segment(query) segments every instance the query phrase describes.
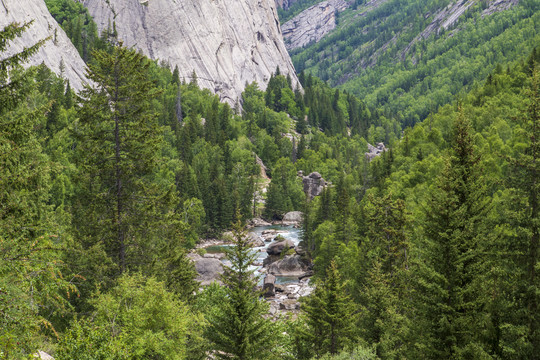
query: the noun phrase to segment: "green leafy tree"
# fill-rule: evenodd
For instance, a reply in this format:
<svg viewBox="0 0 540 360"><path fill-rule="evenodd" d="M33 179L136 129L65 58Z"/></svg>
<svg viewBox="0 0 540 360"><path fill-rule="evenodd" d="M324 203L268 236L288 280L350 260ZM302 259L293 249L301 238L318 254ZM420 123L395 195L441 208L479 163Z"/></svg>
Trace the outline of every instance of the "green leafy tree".
<svg viewBox="0 0 540 360"><path fill-rule="evenodd" d="M224 296L215 310L208 314L207 319L209 324L205 330L205 337L210 341L215 357L222 359L236 359L240 360L257 359L269 359L279 357L279 351L277 351L278 339L277 329L270 321L263 318L268 309L268 305L260 297L260 292L254 291L257 285L257 281L253 271L250 267L256 257L246 236L238 220L233 231L234 240L233 247L226 253L232 265L226 266L221 279L225 287Z"/></svg>
<svg viewBox="0 0 540 360"><path fill-rule="evenodd" d="M498 250L509 255L497 260L506 266L499 282L503 284L502 293L516 300L500 310L496 317L492 316L493 328L499 330L490 338L496 353L520 352L526 357L535 358L540 351L540 318L538 314L540 301L540 277L538 273L540 266L540 217L539 213L540 181L540 82L538 72L534 63L532 67L530 88L526 90L527 97L525 101L528 110L521 117L520 124L525 132L524 143L518 143L513 155L505 157L510 165L510 175L507 180L510 190L505 221L507 228L504 242Z"/></svg>
<svg viewBox="0 0 540 360"><path fill-rule="evenodd" d="M272 173L272 180L269 186L265 208L265 217L270 219L275 218L280 218L287 212L302 208L304 196L300 183L297 179L296 171L294 165L286 158L280 158L277 162L275 168Z"/></svg>
<svg viewBox="0 0 540 360"><path fill-rule="evenodd" d="M158 281L154 278L146 278L139 274L130 275L124 274L118 280L118 285L106 293L97 295L92 301L95 308L92 321L83 321L75 324L60 342L58 351L60 359L72 359L77 358L100 359L186 359L186 347L188 327L191 321L191 315L184 303L178 300L173 293L168 291L164 283Z"/></svg>

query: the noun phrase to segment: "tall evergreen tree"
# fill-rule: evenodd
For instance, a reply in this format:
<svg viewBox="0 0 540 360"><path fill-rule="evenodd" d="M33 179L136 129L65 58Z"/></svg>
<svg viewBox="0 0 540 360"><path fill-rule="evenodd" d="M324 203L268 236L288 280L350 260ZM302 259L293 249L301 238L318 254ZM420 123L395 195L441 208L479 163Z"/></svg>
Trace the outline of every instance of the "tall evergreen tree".
<svg viewBox="0 0 540 360"><path fill-rule="evenodd" d="M116 261L120 270L148 265L151 261L158 242L175 235L174 197L172 178L170 186L162 184L158 185L154 180L159 164L159 156L162 144L162 131L158 124L156 115L151 111L151 100L159 94L150 79L148 69L151 63L145 57L132 50L116 46L111 54L102 51L94 52L95 61L89 67L87 76L93 81L94 86L87 85L81 95L80 123L75 127L75 135L78 141L77 161L79 168L78 180L80 185L75 204L75 218L77 236L87 248L102 241L109 255Z"/></svg>
<svg viewBox="0 0 540 360"><path fill-rule="evenodd" d="M342 279L334 260L332 260L326 271L325 281L317 283L314 292L303 301L302 309L307 317L307 328L304 335L312 345L313 354L318 357L328 353L332 354L336 354L347 345L352 343L356 337L355 330L355 322L358 315L356 311L355 306L346 290L346 285Z"/></svg>
<svg viewBox="0 0 540 360"><path fill-rule="evenodd" d="M33 72L21 70L20 65L29 59L43 43L43 40L17 53L5 56L10 43L21 36L31 23L20 24L12 23L0 30L0 306L0 356L7 359L26 358L36 350L37 339L52 327L50 317L65 305L64 296L76 289L62 277L59 255L64 239L58 237L59 228L54 222L52 209L49 205L51 183L50 174L53 163L43 152L35 130L39 124L44 122L46 107L28 106L21 101L34 90L34 81L31 77Z"/></svg>
<svg viewBox="0 0 540 360"><path fill-rule="evenodd" d="M226 267L221 279L225 286L225 295L217 310L209 315L208 321L209 325L205 331L205 337L212 343L215 358L243 360L275 358L279 356L276 352L277 338L276 328L270 321L263 318L263 314L267 312L268 305L260 297L261 293L253 290L258 286L254 272L250 267L257 255L252 250L246 234L238 221L235 225L233 232L234 240L233 247L227 253L231 265Z"/></svg>
<svg viewBox="0 0 540 360"><path fill-rule="evenodd" d="M420 268L422 286L418 293L421 299L424 322L418 322L421 340L426 347L423 352L427 358L477 358L487 355L478 344L479 318L481 307L476 296L479 265L481 261L479 250L480 241L485 240L487 232L485 220L490 205L485 182L480 164L480 159L474 148L472 132L469 122L460 109L454 128L451 153L437 182L437 188L433 191L426 210L425 237L427 241L423 245L426 252L421 261L426 264Z"/></svg>
<svg viewBox="0 0 540 360"><path fill-rule="evenodd" d="M506 323L506 329L511 323L515 334L506 334L502 331L500 343L523 353L524 358L537 359L540 353L540 281L538 273L540 266L540 137L540 81L536 63L530 61L527 70L531 72L530 78L531 84L527 91L528 97L526 101L527 109L521 120L521 124L527 135L525 146L520 146L513 156L505 156L510 164L511 173L507 182L512 193L506 220L508 226L512 229L510 238L504 237L505 242L501 250L506 254L511 254L511 263L503 259L508 266L507 273L512 276L513 282L508 283L504 277L506 287L502 290L515 301L501 315L501 326ZM524 338L518 349L516 338ZM500 351L508 350L497 344ZM527 328L523 337L523 326ZM513 314L509 319L508 314Z"/></svg>

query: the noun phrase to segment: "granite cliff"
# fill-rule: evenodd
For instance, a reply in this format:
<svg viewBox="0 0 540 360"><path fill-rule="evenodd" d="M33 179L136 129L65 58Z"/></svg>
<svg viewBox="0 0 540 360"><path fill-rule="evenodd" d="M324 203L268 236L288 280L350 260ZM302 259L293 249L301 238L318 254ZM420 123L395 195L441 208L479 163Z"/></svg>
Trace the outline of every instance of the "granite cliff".
<svg viewBox="0 0 540 360"><path fill-rule="evenodd" d="M135 47L151 58L167 63L173 68L178 66L181 77L189 81L194 70L197 75L199 85L219 94L222 99L232 104L238 99L246 83L257 81L263 90L271 74L279 67L282 73L291 75L295 87L297 80L293 65L283 42L277 13L275 0L259 0L255 1L235 0L82 0L83 4L88 8L100 31L111 26L115 27L120 41L130 47Z"/></svg>
<svg viewBox="0 0 540 360"><path fill-rule="evenodd" d="M11 23L16 22L20 24L32 21L34 22L25 32L22 37L18 38L11 42L6 53L2 54L3 58L18 52L22 51L23 48L31 46L43 39L50 38L30 60L24 65L38 65L43 63L57 74L62 76L70 81L71 87L77 90L82 89L83 84L86 80L85 75L85 64L67 36L50 14L43 0L1 0L0 9L0 29Z"/></svg>
<svg viewBox="0 0 540 360"><path fill-rule="evenodd" d="M302 12L282 25L283 36L288 50L291 50L305 46L311 43L319 41L336 27L336 13L348 8L349 2L345 0L328 0L312 6Z"/></svg>

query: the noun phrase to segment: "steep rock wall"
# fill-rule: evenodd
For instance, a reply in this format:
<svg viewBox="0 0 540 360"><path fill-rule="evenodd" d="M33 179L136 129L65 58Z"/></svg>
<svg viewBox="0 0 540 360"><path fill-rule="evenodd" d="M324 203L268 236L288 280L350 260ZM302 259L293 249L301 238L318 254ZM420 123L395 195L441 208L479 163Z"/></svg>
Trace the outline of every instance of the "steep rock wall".
<svg viewBox="0 0 540 360"><path fill-rule="evenodd" d="M232 104L238 99L246 84L256 80L264 90L271 74L279 66L282 73L291 75L294 85L298 82L292 62L284 45L277 15L275 0L81 0L94 18L100 31L114 25L118 33L118 37L126 46L135 47L151 58L166 62L173 68L178 65L180 76L189 81L194 70L197 75L199 85L219 94L221 98Z"/></svg>
<svg viewBox="0 0 540 360"><path fill-rule="evenodd" d="M52 38L44 44L40 49L25 65L38 65L43 63L58 75L62 74L61 65L62 62L64 67L62 76L70 81L71 87L77 90L82 89L83 84L86 80L84 75L85 71L85 64L75 48L67 36L50 14L43 0L0 0L0 29L13 22L20 24L34 20L34 22L21 37L16 39L10 43L8 51L0 56L4 58L21 51L26 47L30 47L39 41L50 36Z"/></svg>
<svg viewBox="0 0 540 360"><path fill-rule="evenodd" d="M287 49L292 50L306 45L313 42L317 42L336 27L335 13L346 9L349 5L348 1L344 0L328 0L315 5L303 11L292 19L282 25L282 29Z"/></svg>

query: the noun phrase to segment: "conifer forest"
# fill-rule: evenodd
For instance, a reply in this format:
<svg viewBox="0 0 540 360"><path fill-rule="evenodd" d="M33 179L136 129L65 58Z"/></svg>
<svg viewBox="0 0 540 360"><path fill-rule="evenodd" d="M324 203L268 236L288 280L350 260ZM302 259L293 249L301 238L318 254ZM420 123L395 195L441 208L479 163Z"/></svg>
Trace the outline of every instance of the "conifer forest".
<svg viewBox="0 0 540 360"><path fill-rule="evenodd" d="M270 360L481 359L540 360L540 1L520 0L508 9L487 15L491 0L472 1L456 26L424 37L419 35L440 8L450 8L451 0L386 0L367 13L375 1L347 1L349 8L335 13L336 27L319 41L290 51L299 84L278 66L265 84L246 83L240 98L231 102L202 86L195 70L187 80L177 66L151 59L123 43L115 24L101 33L82 0L45 0L47 7L86 64L84 87L77 92L66 78L43 65L28 66L28 62L51 38L38 39L18 52L11 49L33 27L33 21L21 19L0 29L0 359L47 359L42 352L57 360L198 359ZM297 0L277 11L283 23L321 1Z"/></svg>

